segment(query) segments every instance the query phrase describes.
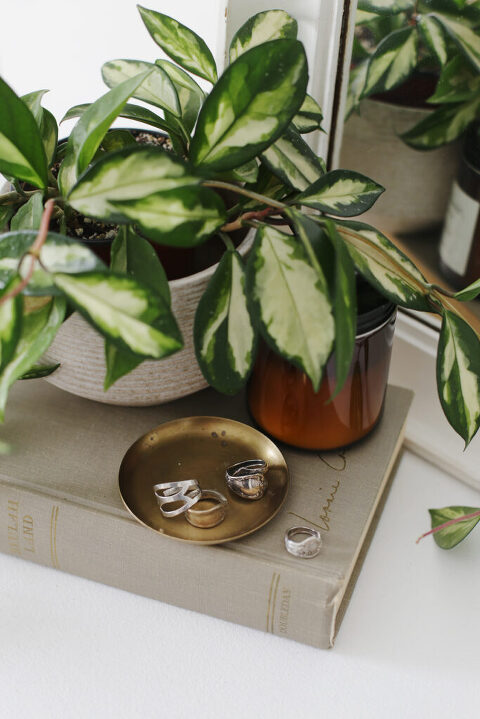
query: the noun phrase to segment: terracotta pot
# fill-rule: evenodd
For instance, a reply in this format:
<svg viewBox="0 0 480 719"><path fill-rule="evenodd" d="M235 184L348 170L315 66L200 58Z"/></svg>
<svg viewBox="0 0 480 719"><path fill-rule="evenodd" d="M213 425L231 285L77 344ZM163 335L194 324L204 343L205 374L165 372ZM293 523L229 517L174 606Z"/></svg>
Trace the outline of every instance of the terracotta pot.
<svg viewBox="0 0 480 719"><path fill-rule="evenodd" d="M170 281L172 307L184 339L184 348L170 357L157 361L146 361L132 372L116 382L107 392L102 391L105 374L104 341L77 312L71 315L63 324L42 361L62 364L46 381L73 394L104 403L128 406L143 406L161 404L193 393L208 386L196 362L193 341L193 322L198 302L217 266L217 264L188 277ZM242 255L246 254L253 241L253 229L237 249Z"/></svg>
<svg viewBox="0 0 480 719"><path fill-rule="evenodd" d="M460 143L454 143L431 151L421 151L410 148L398 136L431 114L432 110L407 107L368 98L361 103L358 114L353 114L345 125L340 158L340 167L356 170L382 184L387 189L370 211L361 216L361 220L374 225L384 232L394 234L428 232L438 229L443 221L453 180L456 174L460 155Z"/></svg>

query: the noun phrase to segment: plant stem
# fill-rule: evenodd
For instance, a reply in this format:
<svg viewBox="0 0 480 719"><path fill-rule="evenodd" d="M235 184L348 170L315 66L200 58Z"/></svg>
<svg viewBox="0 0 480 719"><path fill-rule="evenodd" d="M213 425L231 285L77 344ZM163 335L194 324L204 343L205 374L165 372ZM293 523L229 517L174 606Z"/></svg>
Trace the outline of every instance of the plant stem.
<svg viewBox="0 0 480 719"><path fill-rule="evenodd" d="M253 211L245 213L235 220L235 221L228 223L221 228L223 232L229 232L241 229L244 224L253 219L261 220L271 214L278 214L279 212L277 208L266 207L266 209L258 211Z"/></svg>
<svg viewBox="0 0 480 719"><path fill-rule="evenodd" d="M480 517L480 510L475 512L465 515L459 517L448 521L444 523L421 535L416 541L417 544L425 537L438 532L448 527L463 521L477 517Z"/></svg>
<svg viewBox="0 0 480 719"><path fill-rule="evenodd" d="M22 204L27 200L33 195L41 191L42 190L33 190L29 191L25 191L21 193L16 191L11 191L0 195L0 206L13 205L22 200ZM58 189L53 187L47 187L46 190L46 196L49 198L56 197L58 194Z"/></svg>
<svg viewBox="0 0 480 719"><path fill-rule="evenodd" d="M235 247L232 241L222 228L218 233L225 245L227 250L231 251L235 251Z"/></svg>
<svg viewBox="0 0 480 719"><path fill-rule="evenodd" d="M438 293L450 298L455 299L455 297L456 293L446 289L434 283L433 283L429 286Z"/></svg>
<svg viewBox="0 0 480 719"><path fill-rule="evenodd" d="M244 188L244 187L218 180L209 180L201 183L206 187L228 190L243 195L259 202L262 204L283 210L289 207L285 204Z"/></svg>
<svg viewBox="0 0 480 719"><path fill-rule="evenodd" d="M20 260L18 270L20 270L21 265L26 255L30 255L31 264L23 280L12 290L0 298L0 305L15 297L23 291L28 284L33 274L36 262L39 258L40 252L47 237L52 213L54 206L54 199L49 199L45 205L39 230L36 238L31 247Z"/></svg>

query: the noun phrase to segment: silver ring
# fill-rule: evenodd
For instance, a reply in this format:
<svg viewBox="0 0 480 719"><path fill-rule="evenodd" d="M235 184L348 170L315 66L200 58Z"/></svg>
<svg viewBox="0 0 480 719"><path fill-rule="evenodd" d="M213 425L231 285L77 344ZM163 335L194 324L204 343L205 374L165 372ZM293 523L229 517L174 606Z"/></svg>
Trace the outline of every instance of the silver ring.
<svg viewBox="0 0 480 719"><path fill-rule="evenodd" d="M207 507L202 509L198 506L188 509L185 515L186 520L192 525L199 528L205 529L214 527L221 523L225 518L228 502L224 495L217 491L207 489L201 491L200 497L197 501L210 499L214 501L213 506Z"/></svg>
<svg viewBox="0 0 480 719"><path fill-rule="evenodd" d="M163 516L167 518L172 518L184 513L200 500L201 490L196 479L189 479L176 482L169 482L156 484L153 489L158 505ZM172 509L166 509L165 505L177 503L181 502L180 506Z"/></svg>
<svg viewBox="0 0 480 719"><path fill-rule="evenodd" d="M313 558L319 554L322 544L321 534L318 530L302 526L297 526L289 529L285 532L285 546L287 551L294 556L302 558ZM300 541L293 538L300 535L308 535Z"/></svg>
<svg viewBox="0 0 480 719"><path fill-rule="evenodd" d="M228 488L233 492L244 499L255 500L260 499L264 495L268 485L268 481L265 475L268 468L266 462L261 459L252 459L239 462L228 467L225 475Z"/></svg>

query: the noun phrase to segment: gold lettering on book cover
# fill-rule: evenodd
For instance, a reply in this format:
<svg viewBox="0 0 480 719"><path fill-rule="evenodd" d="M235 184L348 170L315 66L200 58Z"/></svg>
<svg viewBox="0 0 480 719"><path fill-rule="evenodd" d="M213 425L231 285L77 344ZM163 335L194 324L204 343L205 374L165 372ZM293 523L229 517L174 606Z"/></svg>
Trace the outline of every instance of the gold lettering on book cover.
<svg viewBox="0 0 480 719"><path fill-rule="evenodd" d="M57 555L57 523L58 519L59 507L55 505L52 508L50 524L50 545L52 566L55 568L60 568Z"/></svg>
<svg viewBox="0 0 480 719"><path fill-rule="evenodd" d="M8 518L7 531L8 543L11 553L21 556L20 541L18 527L18 521L19 501L8 500L7 506Z"/></svg>
<svg viewBox="0 0 480 719"><path fill-rule="evenodd" d="M280 574L274 572L271 580L268 597L267 608L266 627L266 631L270 633L274 633L274 624L275 610L277 597L278 587L280 579Z"/></svg>
<svg viewBox="0 0 480 719"><path fill-rule="evenodd" d="M23 532L23 547L25 551L33 554L35 553L34 532L34 522L33 518L29 515L25 515L22 522Z"/></svg>
<svg viewBox="0 0 480 719"><path fill-rule="evenodd" d="M291 593L290 589L284 588L281 592L280 602L279 621L279 633L284 635L288 635L288 622L290 605L291 597Z"/></svg>

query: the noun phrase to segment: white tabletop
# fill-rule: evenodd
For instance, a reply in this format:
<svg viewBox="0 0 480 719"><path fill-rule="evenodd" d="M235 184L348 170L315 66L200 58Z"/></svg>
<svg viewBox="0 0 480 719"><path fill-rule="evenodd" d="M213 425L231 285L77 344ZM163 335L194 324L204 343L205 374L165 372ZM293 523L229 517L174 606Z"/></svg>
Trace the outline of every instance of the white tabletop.
<svg viewBox="0 0 480 719"><path fill-rule="evenodd" d="M334 649L323 651L130 594L0 554L0 716L21 719L127 718L212 719L255 717L263 719L383 718L478 717L480 650L480 526L454 551L441 551L429 537L416 546L415 537L429 528L428 508L456 504L480 507L480 494L448 476L409 452L405 452Z"/></svg>

